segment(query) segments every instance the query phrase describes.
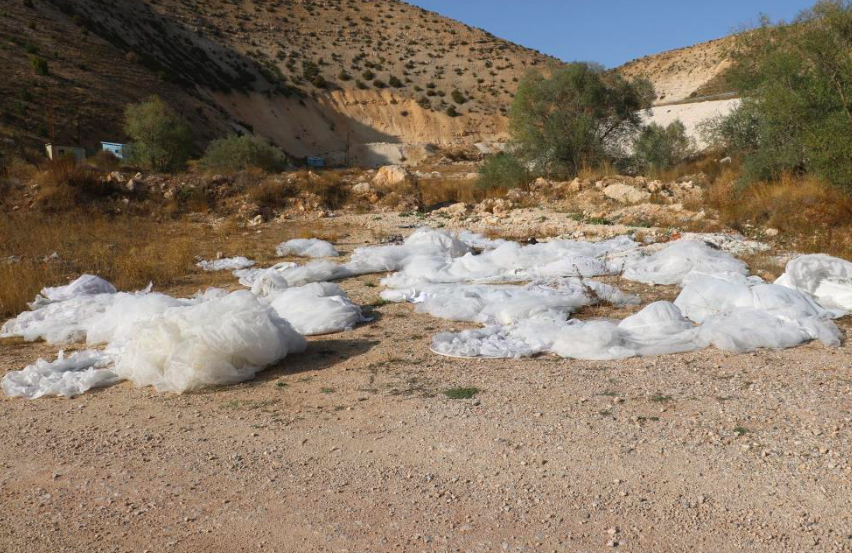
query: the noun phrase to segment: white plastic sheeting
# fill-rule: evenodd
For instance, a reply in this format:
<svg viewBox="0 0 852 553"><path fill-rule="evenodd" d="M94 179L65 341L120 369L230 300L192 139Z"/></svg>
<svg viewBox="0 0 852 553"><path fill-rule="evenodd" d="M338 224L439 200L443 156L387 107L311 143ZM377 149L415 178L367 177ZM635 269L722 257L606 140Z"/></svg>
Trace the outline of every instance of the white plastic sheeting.
<svg viewBox="0 0 852 553"><path fill-rule="evenodd" d="M785 273L777 280L776 284L806 292L814 296L819 303L826 308L843 310L845 312L852 312L852 263L845 260L821 254L815 255L805 255L792 260L788 263Z"/></svg>
<svg viewBox="0 0 852 553"><path fill-rule="evenodd" d="M484 328L434 336L432 347L438 354L463 357L518 358L549 352L568 358L604 360L692 351L712 346L733 352L792 347L814 339L837 347L842 335L832 320L852 310L852 263L826 256L801 256L790 263L784 276L773 285L748 275L747 265L726 252L739 251L741 238L728 239L720 235L698 235L663 246L643 248L627 236L597 243L563 240L524 246L465 232L455 234L421 228L400 244L358 248L346 264L320 260L301 265L289 262L258 270L245 257L210 262L210 270L232 269L248 290L229 294L217 289L193 298L179 299L151 292L119 293L106 281L87 275L64 287L45 288L29 310L3 325L0 336L21 336L28 340L41 338L56 344L84 341L91 345L107 345L103 351L92 349L37 363L3 378L3 391L15 396L72 395L122 379L168 391L185 391L208 385L239 382L305 346L304 336L349 330L364 319L361 311L339 286L328 281L371 273L394 273L383 279L383 299L417 303L417 310L444 319L483 324ZM572 314L584 306L605 302L618 306L639 305L639 299L614 287L588 278L621 273L625 279L651 284L681 285L683 289L675 302L657 302L620 321L571 319ZM318 243L296 245L285 255L303 255Z"/></svg>
<svg viewBox="0 0 852 553"><path fill-rule="evenodd" d="M639 298L622 292L616 288L602 283L575 279L561 279L554 281L535 282L525 286L515 286L452 284L427 285L421 289L397 290L387 290L382 293L382 298L389 301L409 301L417 304L417 311L447 320L509 325L525 319L566 320L569 315L582 307L603 302L619 305L639 305Z"/></svg>
<svg viewBox="0 0 852 553"><path fill-rule="evenodd" d="M338 285L331 283L312 283L299 287L286 289L272 296L270 305L279 316L289 321L299 333L307 336L329 334L351 329L364 320L360 307L351 302L346 294Z"/></svg>
<svg viewBox="0 0 852 553"><path fill-rule="evenodd" d="M66 356L61 350L57 359L51 362L41 359L20 371L14 371L7 374L2 381L2 389L9 397L22 397L32 399L53 395L71 397L81 394L90 389L113 385L121 380L111 368L115 357L99 350L85 350Z"/></svg>
<svg viewBox="0 0 852 553"><path fill-rule="evenodd" d="M609 261L610 257L621 255L636 249L639 245L628 237L621 237L608 241L595 243L561 240L524 246L513 242L506 242L477 255L471 253L449 258L436 255L418 255L411 258L399 272L383 280L383 284L392 288L409 288L428 283L488 282L517 282L548 278L573 277L589 277L616 274L620 268L620 263Z"/></svg>
<svg viewBox="0 0 852 553"><path fill-rule="evenodd" d="M220 290L212 289L201 295L186 300L148 291L125 293L80 294L35 308L6 323L2 330L2 337L19 336L32 340L42 338L52 343L85 342L90 345L106 345L105 351L91 349L65 356L61 353L56 361L40 360L21 371L7 373L3 380L3 389L9 395L33 398L49 395L74 396L94 387L110 385L126 378L139 385L152 385L161 390L181 392L212 384L227 384L251 378L256 372L283 358L287 353L301 351L305 346L304 338L270 306L248 291L227 294ZM323 305L314 315L329 314L329 308ZM340 317L328 323L337 326Z"/></svg>
<svg viewBox="0 0 852 553"><path fill-rule="evenodd" d="M317 239L294 239L277 245L276 252L279 257L288 257L288 256L313 258L338 257L339 253L330 242Z"/></svg>
<svg viewBox="0 0 852 553"><path fill-rule="evenodd" d="M93 275L82 275L74 281L69 284L64 286L44 288L34 301L29 305L32 308L49 303L62 301L81 296L116 293L116 290L112 284L101 278Z"/></svg>
<svg viewBox="0 0 852 553"><path fill-rule="evenodd" d="M675 302L656 302L622 321L598 320L589 321L528 318L480 330L440 334L434 338L432 348L436 353L457 357L517 358L548 352L573 359L606 360L694 351L712 346L728 351L741 353L763 348L779 349L793 347L812 340L819 340L828 346L840 346L841 332L831 320L839 314L820 307L806 294L780 286L760 283L744 278L726 280L705 276L692 279Z"/></svg>
<svg viewBox="0 0 852 553"><path fill-rule="evenodd" d="M203 260L196 265L205 271L212 272L230 270L236 270L248 268L254 266L255 262L245 257L233 257L214 260Z"/></svg>
<svg viewBox="0 0 852 553"><path fill-rule="evenodd" d="M255 374L291 353L304 351L306 342L287 321L281 318L269 306L263 305L250 291L239 291L191 306L170 309L161 315L139 324L120 354L115 365L116 374L138 386L153 386L160 391L183 392L211 385L233 384L253 378Z"/></svg>
<svg viewBox="0 0 852 553"><path fill-rule="evenodd" d="M708 274L725 273L748 275L748 268L746 263L701 241L691 240L678 240L650 256L626 261L622 277L626 279L652 285L681 285L689 274L695 272Z"/></svg>

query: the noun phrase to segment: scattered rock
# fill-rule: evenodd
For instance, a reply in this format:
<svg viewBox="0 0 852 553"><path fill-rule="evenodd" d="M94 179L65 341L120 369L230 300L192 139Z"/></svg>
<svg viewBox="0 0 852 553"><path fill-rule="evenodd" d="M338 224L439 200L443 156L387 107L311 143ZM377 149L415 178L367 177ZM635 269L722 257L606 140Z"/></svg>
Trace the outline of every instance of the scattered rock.
<svg viewBox="0 0 852 553"><path fill-rule="evenodd" d="M648 201L651 197L651 193L646 190L639 189L623 183L611 184L604 189L604 195L620 203L627 204L634 204Z"/></svg>
<svg viewBox="0 0 852 553"><path fill-rule="evenodd" d="M408 170L404 167L400 165L391 165L380 168L377 172L373 180L373 184L379 187L388 186L392 187L409 181L411 176Z"/></svg>

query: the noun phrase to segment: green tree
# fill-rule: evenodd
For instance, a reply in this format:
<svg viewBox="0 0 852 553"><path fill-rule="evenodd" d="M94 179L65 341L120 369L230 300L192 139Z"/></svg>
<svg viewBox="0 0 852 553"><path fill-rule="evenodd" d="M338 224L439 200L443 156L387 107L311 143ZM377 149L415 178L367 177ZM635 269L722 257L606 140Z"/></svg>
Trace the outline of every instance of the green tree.
<svg viewBox="0 0 852 553"><path fill-rule="evenodd" d="M685 126L680 120L676 120L666 127L653 123L643 128L633 141L634 161L636 166L641 169L655 171L664 170L685 160L695 152L695 145L693 140L687 136Z"/></svg>
<svg viewBox="0 0 852 553"><path fill-rule="evenodd" d="M531 178L529 171L522 161L513 155L501 152L487 158L480 168L476 187L483 189L493 189L497 188L510 189L529 184Z"/></svg>
<svg viewBox="0 0 852 553"><path fill-rule="evenodd" d="M132 160L150 169L160 171L172 171L184 165L190 156L193 144L192 130L187 122L178 116L158 97L154 96L143 102L127 106L125 113L125 131L132 141Z"/></svg>
<svg viewBox="0 0 852 553"><path fill-rule="evenodd" d="M653 85L645 79L628 81L619 74L607 72L599 65L577 62L554 68L548 77L537 71L530 71L521 81L510 111L510 131L518 147L518 155L531 163L536 172L551 176L564 177L574 176L585 166L595 166L606 160L624 155L621 145L641 127L641 111L650 107L654 97Z"/></svg>
<svg viewBox="0 0 852 553"><path fill-rule="evenodd" d="M759 28L738 36L732 54L735 64L729 75L730 80L744 98L740 107L727 117L713 121L705 127L707 136L730 153L742 155L744 162L744 176L747 181L776 179L784 172L809 173L841 186L852 188L852 4L847 0L826 0L803 12L790 24L774 23L765 18Z"/></svg>
<svg viewBox="0 0 852 553"><path fill-rule="evenodd" d="M220 172L231 172L253 168L258 168L268 172L279 172L285 170L287 166L287 158L280 150L260 138L252 136L232 136L227 138L217 139L210 143L204 156L201 160L201 166L205 169Z"/></svg>

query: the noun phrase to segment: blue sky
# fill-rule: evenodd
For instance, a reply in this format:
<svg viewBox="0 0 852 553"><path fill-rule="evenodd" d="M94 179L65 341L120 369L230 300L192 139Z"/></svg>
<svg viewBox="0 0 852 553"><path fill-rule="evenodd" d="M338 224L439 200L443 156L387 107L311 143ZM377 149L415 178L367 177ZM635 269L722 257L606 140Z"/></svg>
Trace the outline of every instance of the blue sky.
<svg viewBox="0 0 852 553"><path fill-rule="evenodd" d="M722 0L698 2L690 0L407 0L411 3L486 30L498 36L567 61L595 61L612 68L635 58L725 36L730 32L758 19L759 14L764 13L775 19L791 19L800 11L813 5L816 0Z"/></svg>

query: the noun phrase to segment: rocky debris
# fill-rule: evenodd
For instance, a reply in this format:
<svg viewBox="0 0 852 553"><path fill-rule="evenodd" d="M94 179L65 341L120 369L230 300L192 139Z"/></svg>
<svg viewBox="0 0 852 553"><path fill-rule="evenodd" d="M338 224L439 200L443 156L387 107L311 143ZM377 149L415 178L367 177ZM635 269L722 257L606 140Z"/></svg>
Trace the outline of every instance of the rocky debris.
<svg viewBox="0 0 852 553"><path fill-rule="evenodd" d="M456 203L449 206L439 209L435 211L436 214L449 216L454 218L458 218L463 217L467 215L472 211L471 207L467 204L463 203Z"/></svg>
<svg viewBox="0 0 852 553"><path fill-rule="evenodd" d="M603 189L604 195L613 200L623 204L636 204L649 201L651 197L651 193L647 190L638 188L624 183L612 184Z"/></svg>
<svg viewBox="0 0 852 553"><path fill-rule="evenodd" d="M354 185L351 190L352 193L356 198L364 200L371 204L375 204L380 201L384 194L382 191L376 189L367 182L359 182Z"/></svg>
<svg viewBox="0 0 852 553"><path fill-rule="evenodd" d="M412 176L404 166L398 165L389 165L379 169L373 179L373 184L378 187L393 187L410 181Z"/></svg>
<svg viewBox="0 0 852 553"><path fill-rule="evenodd" d="M530 192L536 195L547 196L559 196L563 195L567 192L579 192L581 189L579 178L571 182L550 180L540 177L530 184ZM577 183L576 187L572 188L573 183Z"/></svg>
<svg viewBox="0 0 852 553"><path fill-rule="evenodd" d="M134 177L127 181L125 185L126 191L133 192L142 187L146 186L147 183L145 182L144 177L141 173L137 173Z"/></svg>
<svg viewBox="0 0 852 553"><path fill-rule="evenodd" d="M124 184L127 180L126 175L118 171L113 171L104 178L103 182L113 184Z"/></svg>
<svg viewBox="0 0 852 553"><path fill-rule="evenodd" d="M513 210L515 206L513 202L507 199L497 198L488 198L479 204L475 210L479 213L490 213L499 217L505 217Z"/></svg>

